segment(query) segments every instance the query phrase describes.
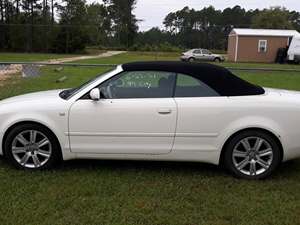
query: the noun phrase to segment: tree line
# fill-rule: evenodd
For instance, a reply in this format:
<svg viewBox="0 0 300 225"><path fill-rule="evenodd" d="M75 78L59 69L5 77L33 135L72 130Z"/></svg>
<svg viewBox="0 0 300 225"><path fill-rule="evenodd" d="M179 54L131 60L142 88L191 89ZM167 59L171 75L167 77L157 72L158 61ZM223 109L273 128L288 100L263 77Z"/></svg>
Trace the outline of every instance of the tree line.
<svg viewBox="0 0 300 225"><path fill-rule="evenodd" d="M225 50L227 46L227 36L234 27L249 28L300 29L300 13L277 7L263 10L246 10L239 6L218 10L211 6L198 10L186 8L167 14L163 22L164 28L155 27L147 31L139 32L139 21L133 13L137 0L103 0L103 3L93 3L89 4L84 0L0 0L0 50L7 51L73 53L83 51L87 46L123 48L123 49L153 51L159 50L168 51L199 47Z"/></svg>
<svg viewBox="0 0 300 225"><path fill-rule="evenodd" d="M84 0L0 0L0 50L9 51L44 52L69 53L83 51L87 45L122 46L127 48L133 44L134 38L138 31L137 20L135 16L132 12L137 0L104 0L103 4L95 3L89 4Z"/></svg>
<svg viewBox="0 0 300 225"><path fill-rule="evenodd" d="M236 6L231 8L227 8L223 10L216 10L213 6L209 6L200 10L196 10L186 7L178 11L169 13L165 18L163 22L164 26L163 30L157 28L153 28L148 31L139 33L137 44L151 46L156 46L161 44L159 43L168 43L168 45L176 46L180 46L183 48L193 48L200 47L204 48L226 50L228 36L233 28L255 28L278 29L296 29L300 32L300 13L295 11L288 11L287 9L279 7L272 7L268 9L261 10L257 9L253 10L246 10L240 6Z"/></svg>

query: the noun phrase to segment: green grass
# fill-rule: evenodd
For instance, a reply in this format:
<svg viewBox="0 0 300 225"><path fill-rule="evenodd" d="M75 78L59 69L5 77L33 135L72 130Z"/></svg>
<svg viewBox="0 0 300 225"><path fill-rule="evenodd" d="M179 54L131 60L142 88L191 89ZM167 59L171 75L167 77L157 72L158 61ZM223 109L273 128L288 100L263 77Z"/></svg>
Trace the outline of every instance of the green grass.
<svg viewBox="0 0 300 225"><path fill-rule="evenodd" d="M46 66L41 69L42 76L30 78L22 78L19 76L15 76L5 82L5 84L1 86L0 99L31 92L46 90L55 89L69 88L78 86L83 83L90 79L111 69L110 67L102 67L90 68L66 67L61 71L57 71L58 66ZM63 82L57 82L58 78L67 77L67 79Z"/></svg>
<svg viewBox="0 0 300 225"><path fill-rule="evenodd" d="M0 56L0 62L28 62L43 61L53 59L63 58L77 56L79 55L67 54L54 54L36 53L2 53L1 51Z"/></svg>
<svg viewBox="0 0 300 225"><path fill-rule="evenodd" d="M83 161L65 162L61 167L51 171L32 173L14 170L3 161L0 162L1 193L0 216L1 224L9 225L26 224L88 224L127 225L143 224L152 225L159 224L163 225L202 224L208 225L253 224L264 225L269 224L276 225L291 224L295 225L300 223L300 201L299 188L300 170L299 161L290 162L281 166L273 177L265 181L252 181L237 180L226 174L216 167L197 163L171 163L157 162Z"/></svg>
<svg viewBox="0 0 300 225"><path fill-rule="evenodd" d="M295 225L300 224L300 159L282 165L271 178L263 181L253 181L237 180L215 166L198 163L137 162L127 161L72 161L63 163L60 167L53 170L33 173L15 170L1 158L0 163L0 225L36 225L98 224L109 225L200 225L255 225ZM55 67L42 67L43 76L35 78L24 79L17 77L7 80L0 90L0 99L18 94L41 90L76 86L95 75L105 71L110 68L66 68L59 72L55 71ZM289 72L236 72L239 76L252 82L263 86L296 90L300 90L300 74ZM122 63L126 61L148 60L151 55L126 53L127 54L99 60L108 63ZM63 83L56 83L56 80L64 75L69 78ZM162 59L172 59L172 55L164 54Z"/></svg>
<svg viewBox="0 0 300 225"><path fill-rule="evenodd" d="M300 91L300 72L240 72L234 71L234 73L238 75L242 78L251 82L252 83L265 87L278 88L292 90L296 90Z"/></svg>
<svg viewBox="0 0 300 225"><path fill-rule="evenodd" d="M283 64L265 63L238 63L226 62L222 62L224 63L219 63L216 65L226 66L224 67L239 68L259 68L276 69L295 69L300 70L300 66L295 64Z"/></svg>

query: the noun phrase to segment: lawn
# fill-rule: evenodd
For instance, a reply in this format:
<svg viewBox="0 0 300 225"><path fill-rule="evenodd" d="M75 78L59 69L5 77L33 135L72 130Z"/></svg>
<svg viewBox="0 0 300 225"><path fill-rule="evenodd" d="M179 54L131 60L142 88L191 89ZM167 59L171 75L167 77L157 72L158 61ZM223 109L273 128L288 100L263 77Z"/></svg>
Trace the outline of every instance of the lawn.
<svg viewBox="0 0 300 225"><path fill-rule="evenodd" d="M77 56L79 55L69 54L56 54L30 53L5 53L1 52L0 55L0 62L30 62L43 61L52 59L65 58L70 57Z"/></svg>
<svg viewBox="0 0 300 225"><path fill-rule="evenodd" d="M120 64L128 62L143 61L147 61L164 60L168 61L173 60L178 60L179 56L180 56L179 53L175 53L153 52L129 52L111 57L94 59L90 59L77 61L78 63L93 64Z"/></svg>
<svg viewBox="0 0 300 225"><path fill-rule="evenodd" d="M36 224L41 225L63 225L70 224L133 225L137 224L150 225L255 225L295 225L300 224L300 160L284 163L272 177L263 181L246 181L233 178L218 167L199 163L136 162L128 161L75 161L65 162L53 171L33 172L16 171L1 158L0 163L0 225ZM56 67L42 67L43 77L24 79L15 76L0 87L0 99L18 94L41 90L76 86L97 74L102 73L111 68L82 68L66 67L62 70L55 70ZM247 72L235 71L239 76L252 82L263 86L296 90L300 90L300 74L296 72ZM85 61L81 63L122 63L126 61L155 60L152 55L127 53L126 54L103 59ZM171 60L177 57L172 54L157 55L157 59ZM57 79L67 75L67 81L57 84ZM290 68L289 64L282 67L278 64L278 68ZM255 67L256 63L247 66Z"/></svg>

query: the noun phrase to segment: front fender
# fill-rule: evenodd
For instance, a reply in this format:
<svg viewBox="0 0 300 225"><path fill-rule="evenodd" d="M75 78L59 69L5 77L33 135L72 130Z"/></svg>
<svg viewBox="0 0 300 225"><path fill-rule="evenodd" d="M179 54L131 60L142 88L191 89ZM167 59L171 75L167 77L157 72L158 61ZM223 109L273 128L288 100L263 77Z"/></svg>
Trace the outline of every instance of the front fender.
<svg viewBox="0 0 300 225"><path fill-rule="evenodd" d="M3 148L2 150L3 142L3 138L5 134L8 130L9 128L18 123L27 122L33 122L38 123L46 127L52 131L56 136L58 140L61 147L62 153L64 159L71 157L72 156L68 156L71 154L70 149L69 139L67 135L66 135L68 127L68 123L67 114L63 117L59 117L59 114L55 119L55 120L50 118L50 117L43 114L37 113L18 114L18 113L14 114L8 113L10 114L2 115L0 116L5 119L3 119L1 124L0 125L0 154L3 155Z"/></svg>

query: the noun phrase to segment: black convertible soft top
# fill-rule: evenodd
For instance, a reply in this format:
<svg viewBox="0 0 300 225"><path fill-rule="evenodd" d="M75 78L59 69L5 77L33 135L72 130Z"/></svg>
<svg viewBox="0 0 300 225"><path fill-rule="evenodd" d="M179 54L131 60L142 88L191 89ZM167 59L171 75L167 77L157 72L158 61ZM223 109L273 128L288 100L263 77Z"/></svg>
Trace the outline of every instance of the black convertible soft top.
<svg viewBox="0 0 300 225"><path fill-rule="evenodd" d="M170 61L154 61L152 62L136 62L124 64L123 63L122 67L124 71L163 71L168 72L179 73L189 75L194 77L200 80L212 88L222 96L235 96L256 95L260 95L265 93L263 88L252 84L234 75L228 70L222 67L211 64L201 63L190 63Z"/></svg>

